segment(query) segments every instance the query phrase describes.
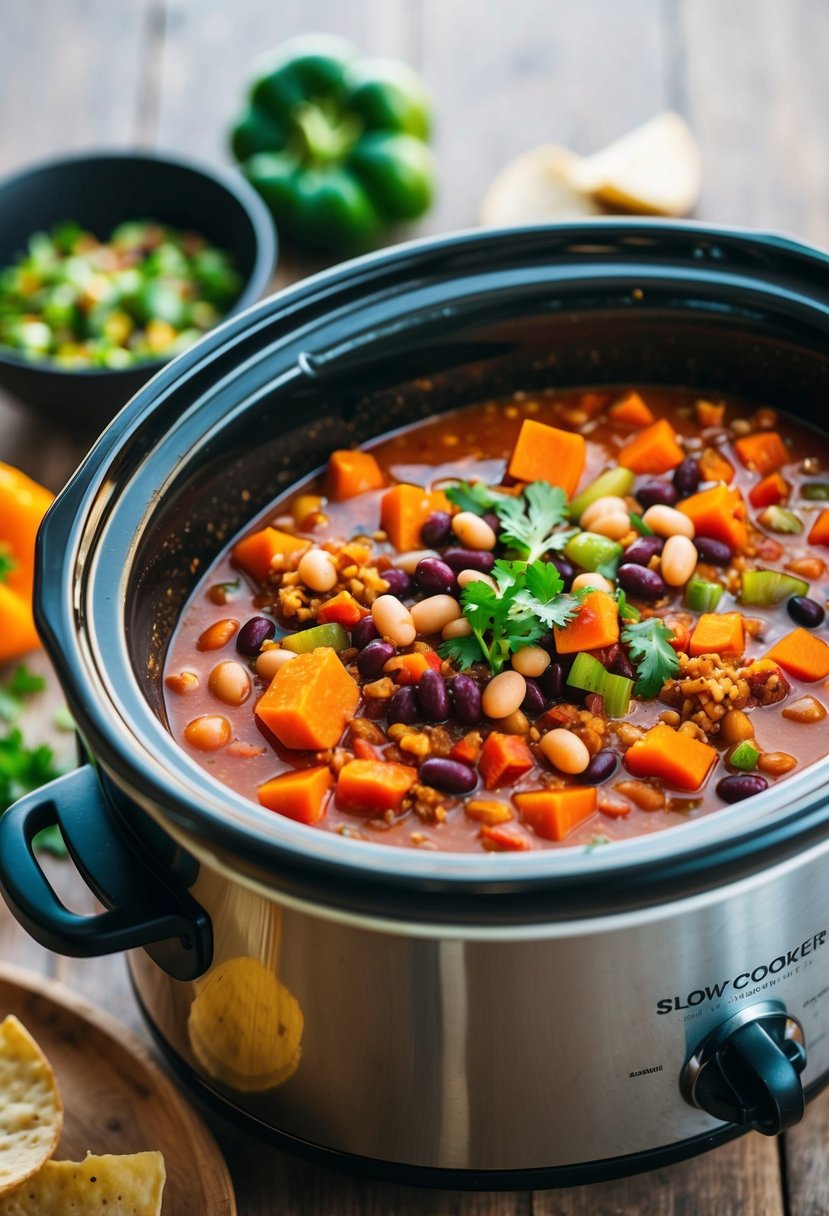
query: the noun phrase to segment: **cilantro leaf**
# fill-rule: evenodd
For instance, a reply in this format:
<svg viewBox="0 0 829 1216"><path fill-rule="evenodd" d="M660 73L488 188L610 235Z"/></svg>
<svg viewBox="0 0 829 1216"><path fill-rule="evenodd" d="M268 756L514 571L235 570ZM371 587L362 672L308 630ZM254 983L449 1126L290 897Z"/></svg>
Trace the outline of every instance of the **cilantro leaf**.
<svg viewBox="0 0 829 1216"><path fill-rule="evenodd" d="M551 563L537 561L527 566L525 586L530 593L542 603L547 604L557 596L563 589L563 581L556 567Z"/></svg>
<svg viewBox="0 0 829 1216"><path fill-rule="evenodd" d="M524 588L516 593L513 603L513 614L517 611L529 612L537 617L548 629L556 625L562 627L568 623L578 611L579 603L577 597L562 594L563 581L554 565L540 561L536 561L526 567Z"/></svg>
<svg viewBox="0 0 829 1216"><path fill-rule="evenodd" d="M7 581L8 577L16 569L17 565L8 546L4 544L0 544L0 583Z"/></svg>
<svg viewBox="0 0 829 1216"><path fill-rule="evenodd" d="M486 661L486 656L477 637L473 636L469 637L462 637L446 640L438 647L438 653L444 658L458 665L462 670L471 666L477 662Z"/></svg>
<svg viewBox="0 0 829 1216"><path fill-rule="evenodd" d="M573 533L572 529L555 533L556 528L568 519L566 496L562 489L542 481L529 483L521 497L506 497L495 503L495 510L503 527L499 539L505 544L525 553L527 562L531 564L548 551L561 549Z"/></svg>
<svg viewBox="0 0 829 1216"><path fill-rule="evenodd" d="M17 718L23 707L23 699L30 694L42 691L46 685L44 677L31 672L25 664L20 664L6 684L0 687L0 719L11 722Z"/></svg>
<svg viewBox="0 0 829 1216"><path fill-rule="evenodd" d="M459 507L461 511L468 511L481 515L493 509L502 496L495 493L482 482L469 483L464 481L445 488L444 493L451 503Z"/></svg>
<svg viewBox="0 0 829 1216"><path fill-rule="evenodd" d="M22 795L36 789L60 775L61 770L56 766L51 748L44 744L32 749L25 747L22 731L13 728L6 736L0 738L0 814Z"/></svg>
<svg viewBox="0 0 829 1216"><path fill-rule="evenodd" d="M638 679L635 686L636 696L648 698L657 696L666 680L675 676L679 669L679 658L670 643L672 632L658 617L652 617L637 623L627 624L621 632L621 640L628 646L631 657L636 665Z"/></svg>
<svg viewBox="0 0 829 1216"><path fill-rule="evenodd" d="M555 626L561 628L567 625L576 615L580 606L580 600L576 595L562 594L546 604L534 599L529 593L521 593L515 598L522 607L534 613L548 629Z"/></svg>
<svg viewBox="0 0 829 1216"><path fill-rule="evenodd" d="M34 846L38 851L49 853L56 857L63 858L68 857L68 851L61 830L56 823L43 829L34 836Z"/></svg>

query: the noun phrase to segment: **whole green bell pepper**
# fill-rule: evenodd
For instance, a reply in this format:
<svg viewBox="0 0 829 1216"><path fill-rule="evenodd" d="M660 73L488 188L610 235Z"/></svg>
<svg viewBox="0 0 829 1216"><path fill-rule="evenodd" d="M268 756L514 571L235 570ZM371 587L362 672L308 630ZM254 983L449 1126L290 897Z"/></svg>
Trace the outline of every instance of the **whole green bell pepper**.
<svg viewBox="0 0 829 1216"><path fill-rule="evenodd" d="M231 131L231 148L245 175L268 205L281 233L308 247L345 252L367 247L392 225L418 217L430 207L434 191L434 161L427 143L430 121L428 94L415 71L398 61L361 59L352 45L335 37L314 36L286 42L251 86L248 105Z"/></svg>

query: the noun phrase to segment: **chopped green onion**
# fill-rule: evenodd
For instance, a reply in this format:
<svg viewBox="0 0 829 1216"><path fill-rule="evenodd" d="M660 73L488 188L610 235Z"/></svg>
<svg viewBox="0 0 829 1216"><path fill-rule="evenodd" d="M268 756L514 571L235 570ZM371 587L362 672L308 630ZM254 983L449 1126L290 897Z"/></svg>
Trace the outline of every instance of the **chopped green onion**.
<svg viewBox="0 0 829 1216"><path fill-rule="evenodd" d="M577 656L570 671L567 682L570 686L602 695L605 711L609 717L623 717L629 712L630 698L633 687L633 681L625 677L609 673L596 658L582 651Z"/></svg>
<svg viewBox="0 0 829 1216"><path fill-rule="evenodd" d="M685 606L696 612L711 612L715 611L724 592L724 587L719 583L698 578L692 578L687 584L685 592Z"/></svg>
<svg viewBox="0 0 829 1216"><path fill-rule="evenodd" d="M750 771L754 769L760 756L759 750L748 740L742 740L734 749L730 757L730 765L743 771Z"/></svg>
<svg viewBox="0 0 829 1216"><path fill-rule="evenodd" d="M774 532L786 534L795 534L801 532L804 526L802 521L794 512L776 505L770 505L758 517L758 521L765 527Z"/></svg>
<svg viewBox="0 0 829 1216"><path fill-rule="evenodd" d="M631 492L635 480L634 474L629 470L620 466L602 474L584 490L571 500L568 508L571 519L578 521L589 506L600 498L607 496L615 496L624 497Z"/></svg>
<svg viewBox="0 0 829 1216"><path fill-rule="evenodd" d="M766 607L776 604L791 596L808 595L810 585L806 581L781 572L768 570L756 570L745 572L742 576L741 599L743 604Z"/></svg>
<svg viewBox="0 0 829 1216"><path fill-rule="evenodd" d="M646 524L641 516L633 512L628 512L629 518L633 529L642 536L650 536L654 535L653 530Z"/></svg>
<svg viewBox="0 0 829 1216"><path fill-rule="evenodd" d="M810 501L829 501L829 483L823 482L824 483L817 482L813 483L807 483L800 487L800 496L804 499Z"/></svg>
<svg viewBox="0 0 829 1216"><path fill-rule="evenodd" d="M335 622L316 626L289 635L281 639L280 643L283 648L298 654L307 653L319 647L330 647L338 652L344 650L350 645L348 635L341 624Z"/></svg>
<svg viewBox="0 0 829 1216"><path fill-rule="evenodd" d="M565 556L586 572L594 572L610 579L614 579L623 552L622 545L602 535L589 532L580 532L569 540L565 548Z"/></svg>

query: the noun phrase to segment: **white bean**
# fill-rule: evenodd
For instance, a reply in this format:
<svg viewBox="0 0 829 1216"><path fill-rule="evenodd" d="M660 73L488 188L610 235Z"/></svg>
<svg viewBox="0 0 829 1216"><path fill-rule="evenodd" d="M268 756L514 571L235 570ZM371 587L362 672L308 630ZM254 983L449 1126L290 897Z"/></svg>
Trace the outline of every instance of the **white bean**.
<svg viewBox="0 0 829 1216"><path fill-rule="evenodd" d="M208 682L208 687L211 693L226 704L234 706L241 705L250 695L251 687L250 678L246 669L238 662L234 660L226 660L217 664L211 671Z"/></svg>
<svg viewBox="0 0 829 1216"><path fill-rule="evenodd" d="M627 513L627 506L623 497L610 495L598 498L585 509L579 521L579 526L585 531L594 531L592 522L611 512L622 512Z"/></svg>
<svg viewBox="0 0 829 1216"><path fill-rule="evenodd" d="M590 588L613 593L614 587L612 583L604 577L594 572L589 574L585 572L576 576L572 584L572 590L575 591L585 588Z"/></svg>
<svg viewBox="0 0 829 1216"><path fill-rule="evenodd" d="M663 537L669 537L675 535L682 535L692 539L695 533L694 525L690 518L678 510L663 504L657 504L648 508L642 516L643 522L656 534Z"/></svg>
<svg viewBox="0 0 829 1216"><path fill-rule="evenodd" d="M541 738L540 747L543 753L550 763L561 772L574 775L585 771L590 761L590 755L587 748L580 738L572 732L563 728L557 728L548 732Z"/></svg>
<svg viewBox="0 0 829 1216"><path fill-rule="evenodd" d="M627 512L613 511L604 514L592 521L590 531L614 540L619 540L630 532L632 527L629 516Z"/></svg>
<svg viewBox="0 0 829 1216"><path fill-rule="evenodd" d="M381 638L387 638L397 646L405 646L414 641L417 631L412 614L398 598L389 594L378 596L371 606L372 618Z"/></svg>
<svg viewBox="0 0 829 1216"><path fill-rule="evenodd" d="M525 677L538 677L551 665L551 656L546 650L539 646L528 646L522 648L512 655L511 662L512 668Z"/></svg>
<svg viewBox="0 0 829 1216"><path fill-rule="evenodd" d="M431 634L441 632L446 625L462 616L462 611L458 602L454 597L444 594L437 594L429 597L412 606L410 615L417 632L421 634Z"/></svg>
<svg viewBox="0 0 829 1216"><path fill-rule="evenodd" d="M691 577L696 567L698 558L697 551L692 541L684 535L672 535L666 540L661 556L660 572L664 580L669 586L676 587L684 586Z"/></svg>
<svg viewBox="0 0 829 1216"><path fill-rule="evenodd" d="M515 670L502 672L491 679L484 689L482 696L482 706L484 714L493 719L501 719L507 717L520 707L526 694L526 682L524 676Z"/></svg>
<svg viewBox="0 0 829 1216"><path fill-rule="evenodd" d="M497 539L496 534L490 525L482 518L472 512L460 512L452 518L452 529L462 545L468 549L479 550L492 550L495 546Z"/></svg>
<svg viewBox="0 0 829 1216"><path fill-rule="evenodd" d="M338 575L335 563L331 555L324 550L317 548L312 548L300 558L297 570L302 581L311 591L324 592L331 590L337 583Z"/></svg>
<svg viewBox="0 0 829 1216"><path fill-rule="evenodd" d="M462 588L475 581L481 581L487 583L493 590L497 591L497 585L494 580L488 575L480 571L472 569L466 569L459 572L457 576L457 584Z"/></svg>
<svg viewBox="0 0 829 1216"><path fill-rule="evenodd" d="M440 558L440 554L436 550L428 549L423 549L402 553L392 558L392 563L395 567L403 570L410 575L414 573L419 562L425 558L432 557Z"/></svg>
<svg viewBox="0 0 829 1216"><path fill-rule="evenodd" d="M464 615L446 624L442 631L442 639L449 640L462 637L467 637L472 635L472 627Z"/></svg>
<svg viewBox="0 0 829 1216"><path fill-rule="evenodd" d="M269 647L260 653L256 660L255 667L256 673L263 678L270 680L274 677L277 671L289 661L297 656L294 652L277 647Z"/></svg>

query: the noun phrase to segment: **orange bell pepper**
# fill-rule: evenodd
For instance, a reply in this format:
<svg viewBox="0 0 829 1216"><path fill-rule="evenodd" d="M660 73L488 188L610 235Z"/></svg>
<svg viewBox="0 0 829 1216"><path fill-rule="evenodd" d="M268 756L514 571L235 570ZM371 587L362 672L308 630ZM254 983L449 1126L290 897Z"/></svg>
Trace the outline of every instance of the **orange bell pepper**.
<svg viewBox="0 0 829 1216"><path fill-rule="evenodd" d="M0 662L14 658L40 645L32 614L32 593L34 577L35 538L40 524L53 499L53 495L16 468L0 463L0 556L7 559L8 568L5 574L0 574Z"/></svg>

